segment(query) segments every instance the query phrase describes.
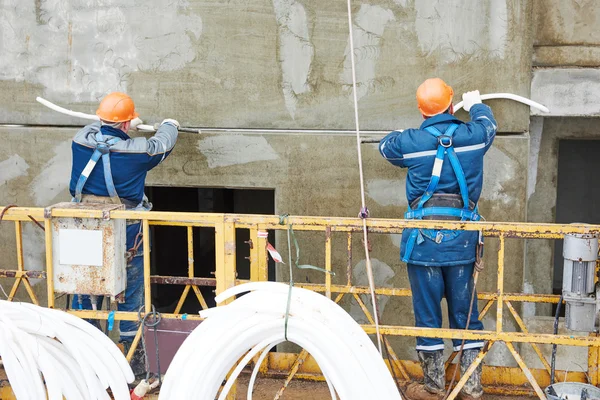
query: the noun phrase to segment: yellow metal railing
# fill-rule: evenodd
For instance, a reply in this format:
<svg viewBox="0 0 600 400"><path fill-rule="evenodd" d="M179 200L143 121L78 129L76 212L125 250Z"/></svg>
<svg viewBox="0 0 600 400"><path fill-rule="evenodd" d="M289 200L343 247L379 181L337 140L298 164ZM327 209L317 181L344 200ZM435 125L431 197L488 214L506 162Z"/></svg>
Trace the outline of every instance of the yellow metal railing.
<svg viewBox="0 0 600 400"><path fill-rule="evenodd" d="M384 344L391 356L391 366L402 381L417 379L421 373L415 361L398 359L388 340L389 336L432 337L450 339L472 339L485 341L486 345L465 376L461 377L450 397L455 398L469 376L494 346L504 343L519 367L484 366L483 382L487 392L517 395L534 394L545 399L541 388L550 383L550 366L538 344L553 344L588 347L588 372L556 371L557 378L600 385L600 338L595 335L583 336L559 335L529 332L513 302L558 304L559 296L543 294L506 293L504 289L505 265L505 243L507 238L530 239L560 239L568 233L587 233L600 234L600 226L515 223L437 221L415 221L388 219L367 219L369 233L397 234L406 228L481 230L486 237L496 237L499 241L498 253L497 291L478 293L478 299L486 302L480 314L482 319L496 304L496 326L494 330L477 331L419 328L412 326L383 325ZM362 230L362 220L356 218L288 217L284 226L278 216L192 213L112 211L109 218L142 220L144 238L149 236L149 226L186 226L187 234L189 267L187 277L150 276L149 240L144 241L144 254L145 310L151 310L151 283L185 285L174 313L161 314L164 319L182 319L181 308L190 291L194 292L202 308L207 306L198 286L215 286L218 293L243 281L236 278L236 229L250 230L250 281L263 281L268 279L267 240L264 233L270 230L287 230L290 223L295 231L314 231L324 233L325 269L332 271L332 232L345 232L348 260L346 270L346 284L333 284L330 274L325 274L323 284L296 284L321 293L339 303L345 296L351 296L363 310L370 324L362 325L367 334L375 334L373 316L359 295L369 293L368 287L352 285L352 235ZM17 270L0 270L0 278L16 278L8 296L13 299L19 286L23 284L32 302L39 303L29 281L32 278L46 278L48 307L56 306L52 270L52 246L51 219L56 217L105 218L102 211L30 208L12 208L5 211L3 220L14 222L16 235ZM264 375L287 377L278 397L293 377L320 380L318 367L306 352L302 350L301 354L271 353L261 368ZM33 219L45 222L46 271L26 271L23 264L22 224ZM193 227L210 227L215 229L215 278L199 278L194 276ZM517 343L530 343L543 364L543 369L530 369L513 346ZM375 294L384 296L411 297L410 289L378 287ZM81 318L108 319L109 311L68 310ZM504 305L522 332L511 332L504 329ZM115 312L115 320L139 320L136 312ZM130 360L143 332L140 326L128 356ZM447 364L447 370L452 372L455 367L452 354ZM186 319L200 319L199 315L186 315Z"/></svg>

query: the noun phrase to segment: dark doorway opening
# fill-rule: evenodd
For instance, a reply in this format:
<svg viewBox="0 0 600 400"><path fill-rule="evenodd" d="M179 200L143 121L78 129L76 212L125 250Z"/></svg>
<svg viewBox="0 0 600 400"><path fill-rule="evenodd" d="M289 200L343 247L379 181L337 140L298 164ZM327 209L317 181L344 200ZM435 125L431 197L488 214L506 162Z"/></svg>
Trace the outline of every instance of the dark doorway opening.
<svg viewBox="0 0 600 400"><path fill-rule="evenodd" d="M600 209L597 205L596 199L600 198L600 186L598 179L598 171L600 171L600 140L560 140L559 145L556 213L555 223L581 223L600 224ZM563 240L555 240L553 289L555 294L562 294L563 272Z"/></svg>
<svg viewBox="0 0 600 400"><path fill-rule="evenodd" d="M154 186L146 188L146 193L155 211L226 213L257 214L275 214L274 190L173 187ZM153 275L188 276L188 248L187 227L151 226L151 269ZM215 264L215 228L193 228L194 238L193 244L194 252L194 276L214 278ZM177 285L154 285L152 289L154 304L160 312L173 312L185 286ZM239 279L249 279L250 267L248 259L250 249L247 243L249 239L249 229L237 229L236 234L236 262ZM197 313L201 308L194 293L191 290L180 312L185 313ZM199 287L209 307L214 306L214 287ZM269 264L269 280L275 280L274 265L270 259ZM270 232L268 241L275 243L274 233Z"/></svg>

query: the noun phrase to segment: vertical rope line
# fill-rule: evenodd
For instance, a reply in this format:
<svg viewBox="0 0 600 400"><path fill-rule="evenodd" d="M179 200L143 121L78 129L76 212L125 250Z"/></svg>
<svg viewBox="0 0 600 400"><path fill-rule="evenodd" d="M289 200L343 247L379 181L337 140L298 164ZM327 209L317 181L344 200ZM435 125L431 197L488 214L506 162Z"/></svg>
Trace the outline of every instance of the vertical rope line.
<svg viewBox="0 0 600 400"><path fill-rule="evenodd" d="M361 195L361 216L363 220L363 236L366 264L373 310L379 352L383 355L382 348L377 303L375 292L373 274L368 245L368 240L366 218L368 215L365 200L364 179L362 158L358 109L358 104L356 79L353 32L351 0L347 0L350 49L353 91L355 122L357 146L359 170Z"/></svg>

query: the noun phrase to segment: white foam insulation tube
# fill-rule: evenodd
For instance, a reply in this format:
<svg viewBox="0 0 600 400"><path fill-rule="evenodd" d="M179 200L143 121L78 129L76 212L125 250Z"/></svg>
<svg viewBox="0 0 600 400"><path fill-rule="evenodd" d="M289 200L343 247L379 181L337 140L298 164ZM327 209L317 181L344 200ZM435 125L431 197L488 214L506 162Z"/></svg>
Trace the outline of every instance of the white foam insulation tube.
<svg viewBox="0 0 600 400"><path fill-rule="evenodd" d="M481 100L500 99L508 99L523 103L530 106L530 107L538 109L543 112L549 112L549 109L545 106L532 100L526 98L515 94L509 93L493 93L489 94L485 94L481 95ZM461 101L454 106L454 110L455 112L463 108L463 102Z"/></svg>
<svg viewBox="0 0 600 400"><path fill-rule="evenodd" d="M46 399L50 400L111 399L107 391L109 388L115 400L130 400L130 395L128 384L134 381L134 375L125 357L114 343L102 332L84 320L59 310L49 309L26 303L0 301L0 354L11 388L18 400L33 400Z"/></svg>
<svg viewBox="0 0 600 400"><path fill-rule="evenodd" d="M159 396L160 400L201 399L205 400L224 399L241 371L254 357L260 354L259 361L255 365L248 389L247 400L252 399L252 390L261 362L272 347L286 341L286 332L285 320L289 286L281 283L271 282L254 282L233 287L216 296L216 302L220 303L237 295L249 292L226 305L202 311L200 315L206 319L189 335L176 354L165 376ZM370 338L346 311L325 296L300 288L292 288L287 329L287 341L297 344L309 352L317 362L328 384L332 399L381 399L392 400L401 398L390 372ZM228 379L223 389L219 392L224 379Z"/></svg>
<svg viewBox="0 0 600 400"><path fill-rule="evenodd" d="M543 112L549 112L549 109L545 106L541 104L529 99L515 94L509 93L493 93L489 94L485 94L481 95L481 100L500 99L507 99L512 100L528 105L533 108L535 108ZM372 143L379 143L383 137L372 137L365 137L361 139L361 143L365 144ZM461 101L454 106L454 112L455 112L463 108L464 103ZM400 129L396 131L403 131Z"/></svg>
<svg viewBox="0 0 600 400"><path fill-rule="evenodd" d="M36 97L36 101L53 110L63 114L84 119L99 121L100 119L97 115L89 114L75 111L64 108L57 105L47 100L40 97ZM151 132L155 131L154 126L141 124L136 127L137 130L147 131Z"/></svg>

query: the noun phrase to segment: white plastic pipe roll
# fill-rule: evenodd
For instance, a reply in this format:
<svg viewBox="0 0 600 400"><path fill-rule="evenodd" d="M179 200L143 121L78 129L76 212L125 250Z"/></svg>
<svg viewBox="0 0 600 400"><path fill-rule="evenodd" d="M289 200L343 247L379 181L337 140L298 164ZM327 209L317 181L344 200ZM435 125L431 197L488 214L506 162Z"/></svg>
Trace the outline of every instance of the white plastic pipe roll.
<svg viewBox="0 0 600 400"><path fill-rule="evenodd" d="M46 398L46 392L48 400L111 399L107 391L109 387L115 400L130 400L128 384L134 380L134 375L124 356L113 342L99 330L79 318L61 311L39 307L31 304L0 301L0 354L12 389L19 400L36 400Z"/></svg>
<svg viewBox="0 0 600 400"><path fill-rule="evenodd" d="M259 354L262 361L273 346L286 341L285 317L289 286L273 282L257 282L237 286L225 291L216 298L217 303L242 293L249 292L227 305L202 311L201 316L206 318L188 337L175 356L166 374L159 396L159 400L184 399L224 399L239 373L254 356ZM332 399L339 398L345 400L372 398L390 400L401 399L394 381L385 363L371 340L358 324L338 305L322 295L300 288L293 288L287 330L287 341L300 345L314 357L329 385ZM251 399L258 366L257 364L249 386L247 398ZM232 372L220 393L222 381Z"/></svg>

